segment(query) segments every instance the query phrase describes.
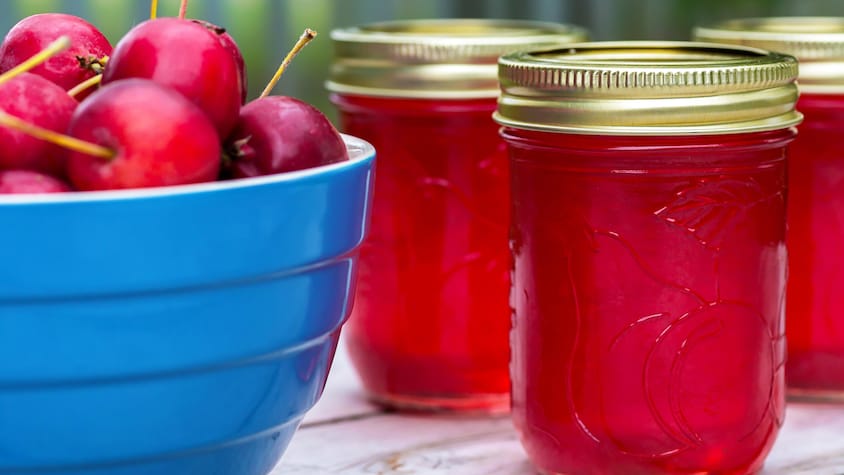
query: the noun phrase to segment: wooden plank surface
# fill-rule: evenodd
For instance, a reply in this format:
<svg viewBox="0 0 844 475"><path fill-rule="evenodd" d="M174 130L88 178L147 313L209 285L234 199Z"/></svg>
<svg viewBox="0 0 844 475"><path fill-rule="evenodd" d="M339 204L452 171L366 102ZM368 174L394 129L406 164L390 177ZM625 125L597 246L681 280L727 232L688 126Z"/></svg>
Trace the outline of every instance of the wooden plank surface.
<svg viewBox="0 0 844 475"><path fill-rule="evenodd" d="M507 417L489 418L457 418L442 416L384 414L365 400L356 376L341 344L323 398L305 420L280 464L272 474L323 475L335 474L358 475L532 475L536 473L527 460ZM786 423L761 475L844 475L844 406L799 404L790 404L787 411Z"/></svg>

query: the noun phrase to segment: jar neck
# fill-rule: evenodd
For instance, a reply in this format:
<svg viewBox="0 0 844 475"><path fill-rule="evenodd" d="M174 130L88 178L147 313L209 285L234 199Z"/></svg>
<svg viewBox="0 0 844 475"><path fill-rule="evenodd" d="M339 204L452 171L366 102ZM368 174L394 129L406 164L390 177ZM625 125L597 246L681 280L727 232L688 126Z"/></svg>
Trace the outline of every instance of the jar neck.
<svg viewBox="0 0 844 475"><path fill-rule="evenodd" d="M545 132L503 127L500 133L511 149L521 151L510 156L526 157L533 151L542 151L543 157L556 157L590 166L602 163L613 168L629 166L633 169L644 166L652 169L682 167L716 167L732 168L747 165L755 167L765 162L777 162L785 159L787 146L797 135L794 127L771 131L736 134L673 136L632 136L586 135Z"/></svg>
<svg viewBox="0 0 844 475"><path fill-rule="evenodd" d="M728 146L734 148L775 148L785 146L796 137L796 128L788 128L771 131L733 134L668 136L656 136L594 135L544 132L502 126L501 136L512 143L529 143L533 145L612 152L621 151L634 152L640 150L650 152L663 149L675 151L686 148L704 149Z"/></svg>
<svg viewBox="0 0 844 475"><path fill-rule="evenodd" d="M395 115L438 115L455 113L468 114L483 114L491 116L497 105L497 98L493 97L477 99L424 99L353 95L347 94L333 93L329 96L332 103L341 111L355 113L383 113Z"/></svg>
<svg viewBox="0 0 844 475"><path fill-rule="evenodd" d="M804 114L804 121L799 127L800 130L818 129L835 129L839 131L844 129L844 94L821 94L803 93L797 103L797 109Z"/></svg>

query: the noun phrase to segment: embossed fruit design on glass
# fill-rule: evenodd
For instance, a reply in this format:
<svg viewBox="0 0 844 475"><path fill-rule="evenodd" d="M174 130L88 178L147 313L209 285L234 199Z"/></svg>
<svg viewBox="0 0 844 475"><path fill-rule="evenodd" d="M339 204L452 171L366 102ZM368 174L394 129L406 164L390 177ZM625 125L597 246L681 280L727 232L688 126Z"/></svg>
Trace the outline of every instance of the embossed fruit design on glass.
<svg viewBox="0 0 844 475"><path fill-rule="evenodd" d="M512 54L501 58L502 95L496 116L509 147L512 187L513 318L511 367L514 421L530 459L546 474L745 474L759 470L784 419L784 346L786 150L801 116L795 111L797 66L794 58L752 50L686 43L586 43L554 51Z"/></svg>
<svg viewBox="0 0 844 475"><path fill-rule="evenodd" d="M428 410L497 412L509 410L508 344L509 314L509 252L508 247L509 178L505 147L492 118L498 93L497 58L503 53L530 47L547 47L585 38L583 30L571 26L531 22L480 20L430 20L383 23L333 31L336 56L328 86L340 114L340 130L361 136L375 145L378 156L371 232L362 249L356 303L345 333L351 358L371 398L387 406Z"/></svg>
<svg viewBox="0 0 844 475"><path fill-rule="evenodd" d="M844 132L844 18L798 18L765 18L734 20L695 30L696 37L724 43L744 44L794 55L800 62L799 76L801 95L796 108L805 115L798 137L790 147L788 226L789 271L787 309L788 360L786 374L789 395L796 398L844 401L844 264L844 216L844 149L841 145L841 137Z"/></svg>

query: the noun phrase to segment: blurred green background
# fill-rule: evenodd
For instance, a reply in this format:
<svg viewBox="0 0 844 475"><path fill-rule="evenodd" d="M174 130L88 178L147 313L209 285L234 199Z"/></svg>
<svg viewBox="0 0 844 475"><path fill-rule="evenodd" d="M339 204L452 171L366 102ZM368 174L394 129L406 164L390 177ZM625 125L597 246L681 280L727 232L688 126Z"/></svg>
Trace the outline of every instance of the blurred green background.
<svg viewBox="0 0 844 475"><path fill-rule="evenodd" d="M393 19L469 17L535 19L577 24L588 28L594 40L649 39L687 39L694 25L732 17L783 15L821 15L844 16L844 0L489 0L190 0L189 16L208 20L227 28L243 50L250 79L251 96L256 95L272 75L278 64L306 27L317 30L321 35L298 56L274 92L281 94L295 96L314 104L333 118L334 114L323 87L330 63L332 51L329 33L332 28ZM0 4L0 26L4 32L25 16L40 12L52 11L72 13L89 19L114 42L133 25L149 16L149 0L3 0ZM160 0L159 15L176 15L180 0Z"/></svg>

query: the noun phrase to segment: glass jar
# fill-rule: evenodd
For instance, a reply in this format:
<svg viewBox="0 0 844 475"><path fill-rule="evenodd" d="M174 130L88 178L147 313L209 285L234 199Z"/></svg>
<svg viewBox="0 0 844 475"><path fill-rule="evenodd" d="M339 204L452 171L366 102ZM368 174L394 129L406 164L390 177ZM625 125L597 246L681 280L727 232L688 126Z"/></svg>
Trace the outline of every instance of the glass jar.
<svg viewBox="0 0 844 475"><path fill-rule="evenodd" d="M791 146L789 176L788 234L789 268L787 311L788 358L786 376L789 395L794 398L844 401L844 264L844 150L840 143L844 128L844 18L793 17L734 20L695 30L695 36L722 43L745 44L795 56L800 62L799 86L802 94L796 107L805 115L798 138Z"/></svg>
<svg viewBox="0 0 844 475"><path fill-rule="evenodd" d="M358 288L354 311L344 331L350 357L372 399L387 406L431 410L497 412L509 410L508 341L510 314L507 299L509 288L509 251L507 245L509 199L507 157L496 123L492 119L498 93L497 60L501 54L524 48L552 46L585 38L584 30L571 26L532 22L485 20L423 20L374 24L331 32L337 54L327 86L340 113L340 130L360 135L375 145L378 157L371 232L361 250Z"/></svg>
<svg viewBox="0 0 844 475"><path fill-rule="evenodd" d="M529 457L543 472L563 474L743 474L759 470L783 421L785 344L783 323L786 268L785 227L786 185L786 146L794 138L797 63L793 58L754 49L729 48L706 44L621 42L572 45L564 49L527 52L504 56L499 63L502 93L496 117L508 146L511 166L513 282L511 301L514 309L511 371L514 421Z"/></svg>

